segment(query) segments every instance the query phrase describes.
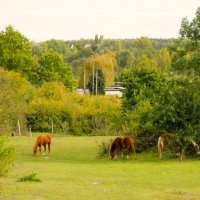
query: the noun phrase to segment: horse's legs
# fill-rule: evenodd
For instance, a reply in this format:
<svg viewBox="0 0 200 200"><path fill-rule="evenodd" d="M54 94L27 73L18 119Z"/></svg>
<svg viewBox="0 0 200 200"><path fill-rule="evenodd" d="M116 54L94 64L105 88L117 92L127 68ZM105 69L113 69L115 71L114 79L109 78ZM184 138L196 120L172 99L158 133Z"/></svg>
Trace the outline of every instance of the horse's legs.
<svg viewBox="0 0 200 200"><path fill-rule="evenodd" d="M48 143L48 155L50 152L50 143Z"/></svg>
<svg viewBox="0 0 200 200"><path fill-rule="evenodd" d="M162 159L163 159L163 153L164 149L165 148L161 147L159 149L159 158Z"/></svg>
<svg viewBox="0 0 200 200"><path fill-rule="evenodd" d="M39 149L40 155L42 153L41 150L41 145L39 145Z"/></svg>
<svg viewBox="0 0 200 200"><path fill-rule="evenodd" d="M45 155L46 151L46 144L43 144L44 148L44 152L43 155Z"/></svg>

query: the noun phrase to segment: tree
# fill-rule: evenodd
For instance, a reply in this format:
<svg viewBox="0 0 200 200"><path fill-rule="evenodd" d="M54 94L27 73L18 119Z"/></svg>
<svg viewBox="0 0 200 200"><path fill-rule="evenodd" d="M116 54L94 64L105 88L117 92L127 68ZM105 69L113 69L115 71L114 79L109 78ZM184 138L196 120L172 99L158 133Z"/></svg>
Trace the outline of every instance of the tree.
<svg viewBox="0 0 200 200"><path fill-rule="evenodd" d="M123 107L128 110L134 110L134 107L142 100L146 100L148 99L151 104L153 104L157 93L159 93L160 90L163 83L163 80L161 75L159 71L153 64L150 59L148 59L146 55L143 55L135 68L130 69L126 71L122 74L120 78L124 85L126 89L125 89L123 97Z"/></svg>
<svg viewBox="0 0 200 200"><path fill-rule="evenodd" d="M181 24L180 33L181 37L185 37L189 39L191 42L194 49L198 48L200 44L200 8L199 6L196 12L195 16L191 22L190 23L186 16L183 18Z"/></svg>
<svg viewBox="0 0 200 200"><path fill-rule="evenodd" d="M94 94L103 95L105 94L105 82L104 75L102 71L102 70L97 68L95 71L95 75L94 73L90 78L87 86L90 92L90 94L96 95Z"/></svg>
<svg viewBox="0 0 200 200"><path fill-rule="evenodd" d="M162 49L158 52L154 54L153 58L153 62L157 68L158 68L162 71L164 72L170 69L171 67L171 58L167 49L168 48L164 48Z"/></svg>
<svg viewBox="0 0 200 200"><path fill-rule="evenodd" d="M24 75L27 75L30 69L33 65L31 47L28 39L19 32L15 30L12 26L8 26L5 31L0 32L0 66L3 66L5 69L12 70L19 72Z"/></svg>
<svg viewBox="0 0 200 200"><path fill-rule="evenodd" d="M200 127L199 125L200 123L200 78L191 79L185 78L181 76L172 76L168 79L168 83L166 89L160 94L160 98L149 117L149 120L152 121L152 125L158 129L156 130L163 130L174 133L179 134L181 138L190 137L199 137Z"/></svg>
<svg viewBox="0 0 200 200"><path fill-rule="evenodd" d="M124 50L120 52L117 54L117 61L119 66L123 68L126 67L133 67L135 63L136 60L134 52L132 52L128 50Z"/></svg>
<svg viewBox="0 0 200 200"><path fill-rule="evenodd" d="M0 98L0 135L7 134L11 134L11 132L15 132L18 131L17 122L19 119L21 127L21 131L25 133L26 131L26 119L25 121L27 110L27 105L30 100L32 96L33 87L32 87L28 81L19 74L15 72L11 72L4 70L0 67L0 83L1 87Z"/></svg>
<svg viewBox="0 0 200 200"><path fill-rule="evenodd" d="M48 40L43 43L46 43L48 45L48 49L52 49L53 51L58 52L58 53L63 55L64 56L70 52L70 48L69 47L63 40L59 40L51 39L52 40Z"/></svg>
<svg viewBox="0 0 200 200"><path fill-rule="evenodd" d="M79 83L80 87L84 87L84 81L86 86L87 85L89 80L93 73L93 70L99 68L97 69L101 69L104 75L105 79L105 86L109 86L113 84L115 77L115 70L114 72L116 61L115 54L112 52L108 52L106 53L101 55L97 55L91 56L85 60L85 61L81 67L79 68L80 72L80 79Z"/></svg>
<svg viewBox="0 0 200 200"><path fill-rule="evenodd" d="M180 70L185 73L186 72L192 74L192 76L199 75L200 71L199 65L200 61L200 7L199 7L196 12L195 16L191 22L186 17L182 19L181 27L180 29L181 41L173 53L172 58L172 65L176 70Z"/></svg>
<svg viewBox="0 0 200 200"><path fill-rule="evenodd" d="M62 56L56 52L55 52L52 50L51 50L46 53L44 53L41 57L40 56L38 61L39 65L34 69L35 73L31 74L33 75L32 80L37 84L41 84L45 82L60 81L64 83L67 87L71 89L76 86L76 84L71 68L66 65L64 61Z"/></svg>

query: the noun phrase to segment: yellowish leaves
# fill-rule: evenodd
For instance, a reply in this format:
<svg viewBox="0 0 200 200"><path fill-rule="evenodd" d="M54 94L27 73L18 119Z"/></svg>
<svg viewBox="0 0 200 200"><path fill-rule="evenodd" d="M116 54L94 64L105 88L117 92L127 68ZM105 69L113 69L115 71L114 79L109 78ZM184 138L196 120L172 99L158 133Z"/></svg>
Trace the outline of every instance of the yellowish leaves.
<svg viewBox="0 0 200 200"><path fill-rule="evenodd" d="M105 86L110 86L114 83L115 73L115 67L116 61L115 54L111 51L101 55L94 55L86 59L83 65L83 66L80 67L80 79L79 84L82 88L84 84L84 77L85 79L85 80L86 86L88 82L90 77L94 74L96 69L98 68L102 70L105 77Z"/></svg>

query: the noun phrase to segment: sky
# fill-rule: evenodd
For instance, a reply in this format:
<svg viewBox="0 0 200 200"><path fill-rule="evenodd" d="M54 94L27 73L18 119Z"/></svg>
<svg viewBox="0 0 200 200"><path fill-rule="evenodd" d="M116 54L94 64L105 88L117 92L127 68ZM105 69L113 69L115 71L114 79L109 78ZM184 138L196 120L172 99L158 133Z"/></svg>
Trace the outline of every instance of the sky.
<svg viewBox="0 0 200 200"><path fill-rule="evenodd" d="M50 39L72 40L84 38L84 39L93 38L96 34L105 36L103 38L118 39L146 37L153 38L178 38L182 18L186 17L190 20L194 18L196 10L200 4L200 0L0 0L0 31L5 30L6 26L11 25L18 31L24 35L29 39L38 42L44 41Z"/></svg>

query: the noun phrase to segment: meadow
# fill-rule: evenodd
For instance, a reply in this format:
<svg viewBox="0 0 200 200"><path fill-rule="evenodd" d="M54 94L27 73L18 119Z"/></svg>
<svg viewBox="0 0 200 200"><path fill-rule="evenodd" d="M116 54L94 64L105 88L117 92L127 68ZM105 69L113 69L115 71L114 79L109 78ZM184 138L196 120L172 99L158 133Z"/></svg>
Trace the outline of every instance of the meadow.
<svg viewBox="0 0 200 200"><path fill-rule="evenodd" d="M99 149L98 145L103 141L108 141L112 137L104 136L79 137L63 136L53 136L52 141L52 150L50 156L45 155L33 157L32 147L35 141L35 137L16 136L11 138L16 148L16 162L14 168L5 176L0 178L0 199L7 200L46 200L50 199L71 200L75 200L79 199L84 200L104 200L108 199L121 200L179 200L200 200L200 158L190 159L192 158L186 158L181 162L174 158L167 157L163 160L159 160L156 149L144 153L133 155L128 159L122 158L110 160L109 156L102 158L97 157ZM41 182L17 182L17 178L36 173Z"/></svg>

